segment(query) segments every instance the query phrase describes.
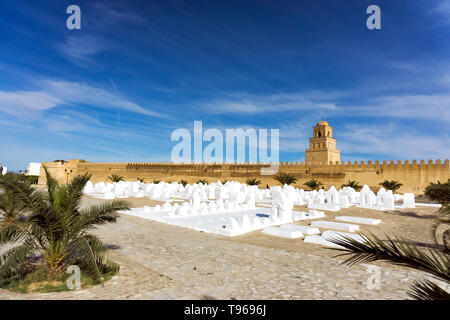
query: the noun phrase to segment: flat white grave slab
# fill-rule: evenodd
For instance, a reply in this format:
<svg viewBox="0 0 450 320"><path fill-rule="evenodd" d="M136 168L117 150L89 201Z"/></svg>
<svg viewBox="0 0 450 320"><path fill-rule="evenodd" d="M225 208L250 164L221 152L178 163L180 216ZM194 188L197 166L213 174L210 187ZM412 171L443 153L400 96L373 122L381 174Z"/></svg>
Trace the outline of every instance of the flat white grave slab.
<svg viewBox="0 0 450 320"><path fill-rule="evenodd" d="M328 230L321 235L321 237L328 241L332 240L330 239L335 239L344 240L343 237L345 237L350 238L359 242L363 242L364 240L364 238L362 236L355 234L345 232Z"/></svg>
<svg viewBox="0 0 450 320"><path fill-rule="evenodd" d="M308 208L313 209L323 210L330 211L335 211L333 212L339 211L341 210L340 206L336 204L329 204L326 203L322 204L314 204L308 205Z"/></svg>
<svg viewBox="0 0 450 320"><path fill-rule="evenodd" d="M426 203L415 203L415 206L429 207L433 207L440 208L442 207L442 204Z"/></svg>
<svg viewBox="0 0 450 320"><path fill-rule="evenodd" d="M287 228L277 227L267 227L269 228L264 228L262 232L268 234L279 237L292 239L303 238L304 236L303 232L299 230L295 230Z"/></svg>
<svg viewBox="0 0 450 320"><path fill-rule="evenodd" d="M302 221L306 220L317 219L325 217L325 213L322 211L311 210L308 212L301 212L293 211L292 213L294 222L295 221Z"/></svg>
<svg viewBox="0 0 450 320"><path fill-rule="evenodd" d="M316 244L328 247L337 248L344 248L327 240L321 236L317 235L310 235L305 237L304 242L309 243Z"/></svg>
<svg viewBox="0 0 450 320"><path fill-rule="evenodd" d="M381 220L379 219L365 218L361 217L343 216L339 216L335 217L335 220L340 221L356 223L363 224L373 225L377 225L381 223Z"/></svg>
<svg viewBox="0 0 450 320"><path fill-rule="evenodd" d="M316 227L328 229L332 229L342 231L352 232L359 231L359 226L354 224L350 224L337 222L318 220L320 221L313 221L311 222L311 226Z"/></svg>
<svg viewBox="0 0 450 320"><path fill-rule="evenodd" d="M307 226L298 225L294 224L285 224L279 227L282 229L283 229L295 231L301 231L303 234L308 235L315 235L320 234L320 230L318 228Z"/></svg>

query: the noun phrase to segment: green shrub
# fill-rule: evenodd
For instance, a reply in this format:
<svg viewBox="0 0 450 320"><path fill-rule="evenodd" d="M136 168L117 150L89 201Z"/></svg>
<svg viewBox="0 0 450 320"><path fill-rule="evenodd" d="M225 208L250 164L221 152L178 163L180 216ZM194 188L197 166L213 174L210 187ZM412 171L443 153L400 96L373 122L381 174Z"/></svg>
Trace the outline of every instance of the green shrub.
<svg viewBox="0 0 450 320"><path fill-rule="evenodd" d="M291 174L281 172L275 176L274 179L280 183L282 185L288 184L287 185L293 184L298 180Z"/></svg>
<svg viewBox="0 0 450 320"><path fill-rule="evenodd" d="M261 184L261 180L260 180L256 178L250 178L246 180L246 184L250 186L256 185L256 186L260 184Z"/></svg>
<svg viewBox="0 0 450 320"><path fill-rule="evenodd" d="M312 179L304 183L305 186L307 186L313 190L318 190L324 185L321 181L314 179Z"/></svg>

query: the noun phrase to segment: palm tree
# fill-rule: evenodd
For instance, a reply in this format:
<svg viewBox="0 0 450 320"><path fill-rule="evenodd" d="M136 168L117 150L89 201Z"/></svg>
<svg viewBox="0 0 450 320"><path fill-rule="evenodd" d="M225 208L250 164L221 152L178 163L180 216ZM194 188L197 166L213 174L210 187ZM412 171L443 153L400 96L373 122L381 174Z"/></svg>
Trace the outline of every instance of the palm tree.
<svg viewBox="0 0 450 320"><path fill-rule="evenodd" d="M388 190L392 190L394 192L400 188L404 185L398 181L394 180L389 180L391 181L385 180L378 185L380 185L384 188Z"/></svg>
<svg viewBox="0 0 450 320"><path fill-rule="evenodd" d="M442 206L437 212L437 223L433 225L433 233L437 244L443 244L446 251L450 252L450 187L450 178L446 183L442 183L439 181L436 183L432 183L425 189L424 193L431 201L435 201L442 204Z"/></svg>
<svg viewBox="0 0 450 320"><path fill-rule="evenodd" d="M256 186L260 184L261 184L261 180L259 180L256 178L249 178L246 180L246 184L251 186L256 185Z"/></svg>
<svg viewBox="0 0 450 320"><path fill-rule="evenodd" d="M108 177L110 181L111 180L113 182L117 182L124 181L124 177L119 175L113 174Z"/></svg>
<svg viewBox="0 0 450 320"><path fill-rule="evenodd" d="M320 181L315 179L312 179L304 183L305 186L307 186L313 190L319 190L321 186L325 185Z"/></svg>
<svg viewBox="0 0 450 320"><path fill-rule="evenodd" d="M160 180L154 179L152 182L154 184L158 184L162 181Z"/></svg>
<svg viewBox="0 0 450 320"><path fill-rule="evenodd" d="M275 176L274 179L283 185L287 184L288 185L295 183L297 180L293 175L286 173L281 172Z"/></svg>
<svg viewBox="0 0 450 320"><path fill-rule="evenodd" d="M137 180L142 183L144 183L144 178L139 178L138 176Z"/></svg>
<svg viewBox="0 0 450 320"><path fill-rule="evenodd" d="M4 176L0 176L0 215L3 216L3 224L7 225L15 222L20 216L24 211L24 204L16 193L8 187L10 181L18 180L21 178L17 175L12 174L8 174ZM34 181L29 180L31 185Z"/></svg>
<svg viewBox="0 0 450 320"><path fill-rule="evenodd" d="M350 187L354 189L356 190L354 191L359 191L363 188L362 187L359 183L358 181L354 180L350 180L340 186L343 188L346 187Z"/></svg>
<svg viewBox="0 0 450 320"><path fill-rule="evenodd" d="M208 184L208 180L206 179L200 179L195 183L200 184L200 183L206 185Z"/></svg>
<svg viewBox="0 0 450 320"><path fill-rule="evenodd" d="M444 206L442 207L447 207L450 203L450 178L446 183L442 183L439 181L436 183L430 183L430 185L425 189L424 193L430 200L435 201L442 204Z"/></svg>
<svg viewBox="0 0 450 320"><path fill-rule="evenodd" d="M437 279L450 283L450 256L436 249L431 249L427 252L418 249L418 247L407 242L406 240L395 237L395 240L388 237L386 241L381 240L372 234L368 237L360 234L363 238L362 242L343 236L339 239L330 239L330 241L344 248L332 248L335 250L344 251L339 256L351 255L351 257L344 261L343 264L352 265L359 263L369 263L375 261L387 261L394 264L408 267L427 272ZM416 299L425 300L434 300L439 299L446 300L450 300L450 293L442 289L434 282L427 280L423 280L414 282L408 295Z"/></svg>
<svg viewBox="0 0 450 320"><path fill-rule="evenodd" d="M186 180L182 180L184 179L180 180L180 182L183 186L184 188L188 183L188 181Z"/></svg>
<svg viewBox="0 0 450 320"><path fill-rule="evenodd" d="M107 249L100 239L89 232L97 226L107 223L116 222L119 215L117 211L130 209L125 201L117 200L83 209L79 208L84 187L92 175L86 173L81 176L76 176L68 185L61 185L49 174L48 170L44 167L47 180L47 190L43 192L35 190L29 181L21 180L7 182L6 186L9 190L13 190L24 204L24 209L30 212L24 222L7 225L0 229L0 246L9 243L15 244L12 248L0 255L0 278L11 278L23 275L30 271L32 260L38 259L40 265L46 268L51 275L62 273L68 265L78 265L82 271L96 283L100 282L102 273L116 272L120 269L118 265L108 260L106 255Z"/></svg>

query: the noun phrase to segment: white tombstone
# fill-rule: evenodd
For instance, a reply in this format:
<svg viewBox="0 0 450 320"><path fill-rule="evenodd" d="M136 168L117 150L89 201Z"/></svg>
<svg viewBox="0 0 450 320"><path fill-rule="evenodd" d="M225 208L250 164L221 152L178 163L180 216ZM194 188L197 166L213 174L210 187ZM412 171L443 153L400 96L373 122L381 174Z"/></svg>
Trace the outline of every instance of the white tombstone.
<svg viewBox="0 0 450 320"><path fill-rule="evenodd" d="M319 193L318 193L314 199L313 202L315 204L324 204L325 202L325 196L323 194Z"/></svg>
<svg viewBox="0 0 450 320"><path fill-rule="evenodd" d="M346 195L341 195L339 199L339 204L340 208L349 208L350 206L350 201L348 196Z"/></svg>
<svg viewBox="0 0 450 320"><path fill-rule="evenodd" d="M246 214L244 214L241 218L239 222L240 229L243 231L247 231L251 229L251 222L249 216Z"/></svg>
<svg viewBox="0 0 450 320"><path fill-rule="evenodd" d="M292 221L292 213L293 203L288 197L285 192L284 193L283 191L278 194L275 197L272 203L271 208L271 216L273 216L275 220L286 221L286 222L291 221Z"/></svg>
<svg viewBox="0 0 450 320"><path fill-rule="evenodd" d="M376 204L376 197L374 193L372 192L368 186L369 185L364 185L360 193L360 205L368 207L369 206L375 206Z"/></svg>
<svg viewBox="0 0 450 320"><path fill-rule="evenodd" d="M227 222L225 226L225 229L231 233L234 233L238 231L239 229L239 225L235 218L231 217L230 217Z"/></svg>
<svg viewBox="0 0 450 320"><path fill-rule="evenodd" d="M189 209L185 207L181 206L175 209L175 215L180 216L186 216L188 215L188 211Z"/></svg>
<svg viewBox="0 0 450 320"><path fill-rule="evenodd" d="M383 204L383 208L386 210L394 210L395 204L395 203L393 195L389 194L386 194L384 197Z"/></svg>
<svg viewBox="0 0 450 320"><path fill-rule="evenodd" d="M201 207L201 201L200 194L198 193L193 193L191 199L190 203L192 207L192 208L196 209Z"/></svg>
<svg viewBox="0 0 450 320"><path fill-rule="evenodd" d="M83 187L83 192L86 193L92 193L94 188L92 182L89 180L86 184L84 188Z"/></svg>
<svg viewBox="0 0 450 320"><path fill-rule="evenodd" d="M172 210L172 207L170 203L168 202L166 202L162 205L161 210L164 211L168 211Z"/></svg>
<svg viewBox="0 0 450 320"><path fill-rule="evenodd" d="M325 194L326 203L329 204L339 204L339 194L335 187L333 186L331 186L331 187Z"/></svg>
<svg viewBox="0 0 450 320"><path fill-rule="evenodd" d="M407 208L415 208L415 202L414 193L404 193L403 202L404 207Z"/></svg>

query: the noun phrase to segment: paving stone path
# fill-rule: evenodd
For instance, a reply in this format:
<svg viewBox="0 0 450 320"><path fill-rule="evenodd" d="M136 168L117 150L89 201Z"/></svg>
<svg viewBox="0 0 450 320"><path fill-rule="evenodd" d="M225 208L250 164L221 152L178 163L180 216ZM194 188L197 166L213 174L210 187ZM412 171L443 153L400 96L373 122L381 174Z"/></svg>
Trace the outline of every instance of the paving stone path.
<svg viewBox="0 0 450 320"><path fill-rule="evenodd" d="M413 280L421 276L418 272L405 269L381 267L380 272L381 283L380 290L368 289L367 282L372 273L368 272L368 265L343 266L335 259L247 244L228 240L224 237L172 226L123 214L118 223L107 225L96 231L106 244L111 246L111 258L121 264L121 272L102 286L68 292L41 294L13 294L5 290L0 290L0 299L202 299L209 297L222 299L407 299L406 291Z"/></svg>

